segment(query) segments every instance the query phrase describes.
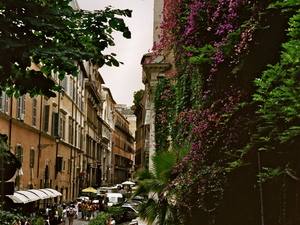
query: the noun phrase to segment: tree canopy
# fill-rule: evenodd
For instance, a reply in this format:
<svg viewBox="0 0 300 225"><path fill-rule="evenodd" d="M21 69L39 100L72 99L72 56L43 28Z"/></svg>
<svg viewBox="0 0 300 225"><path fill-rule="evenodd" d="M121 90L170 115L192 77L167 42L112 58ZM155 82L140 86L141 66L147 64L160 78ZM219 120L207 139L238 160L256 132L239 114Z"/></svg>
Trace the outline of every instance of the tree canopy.
<svg viewBox="0 0 300 225"><path fill-rule="evenodd" d="M114 46L114 40L112 35L114 31L122 32L125 38L130 38L131 34L122 17L131 17L131 10L124 10L114 9L109 6L102 10L90 12L91 11L73 9L70 5L71 0L0 0L0 91L6 91L9 96L13 95L17 96L28 93L32 96L37 94L41 94L50 97L55 96L55 91L59 91L60 87L52 80L53 73L57 73L61 81L66 74L76 76L78 72L78 68L74 62L76 61L91 60L95 66L102 67L103 65L114 66L119 66L121 62L116 59L116 54L112 53L104 54L103 51L110 46ZM33 62L40 67L40 71L29 69Z"/></svg>
<svg viewBox="0 0 300 225"><path fill-rule="evenodd" d="M143 97L144 93L144 90L140 89L139 91L134 92L133 96L134 98L133 102L135 107L136 107L138 106L140 102Z"/></svg>

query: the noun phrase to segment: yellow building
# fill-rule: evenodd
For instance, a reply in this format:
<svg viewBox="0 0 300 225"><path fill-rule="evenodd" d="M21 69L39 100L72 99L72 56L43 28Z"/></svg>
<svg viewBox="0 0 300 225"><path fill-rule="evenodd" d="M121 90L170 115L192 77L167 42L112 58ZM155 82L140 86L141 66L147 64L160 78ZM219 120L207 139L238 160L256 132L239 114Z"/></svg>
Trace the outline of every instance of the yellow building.
<svg viewBox="0 0 300 225"><path fill-rule="evenodd" d="M57 93L57 98L49 98L42 96L36 96L32 98L28 95L24 95L17 98L11 97L10 99L3 91L0 101L0 133L8 135L8 145L11 146L11 151L19 158L22 163L22 172L16 177L15 190L37 189L44 188L52 188L60 191L63 195L57 202L68 201L72 199L78 194L79 190L76 184L80 180L78 175L82 167L82 157L84 141L83 137L84 133L84 76L82 70L76 78L67 76L63 81L59 80L57 75L54 76L55 81L64 87L64 93Z"/></svg>

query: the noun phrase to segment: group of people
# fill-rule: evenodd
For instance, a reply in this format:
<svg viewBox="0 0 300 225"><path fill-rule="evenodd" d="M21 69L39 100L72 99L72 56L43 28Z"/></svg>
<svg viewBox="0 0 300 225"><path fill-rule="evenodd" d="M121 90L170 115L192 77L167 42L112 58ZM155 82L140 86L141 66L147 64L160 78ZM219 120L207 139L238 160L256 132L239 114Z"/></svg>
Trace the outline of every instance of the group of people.
<svg viewBox="0 0 300 225"><path fill-rule="evenodd" d="M104 205L102 199L98 199L100 202L93 202L90 200L83 200L79 205L76 201L68 205L64 204L58 206L55 204L51 206L48 204L45 210L40 212L39 215L44 217L45 225L73 225L74 218L75 219L90 220L96 217L100 211L104 211ZM22 220L16 222L15 225L30 225L30 221L22 219ZM105 222L105 225L114 225L116 224L115 220L113 216L111 216L110 219Z"/></svg>
<svg viewBox="0 0 300 225"><path fill-rule="evenodd" d="M57 225L61 223L61 219L59 217L57 207L56 205L51 206L48 204L45 210L45 216L44 214L45 221L45 225Z"/></svg>
<svg viewBox="0 0 300 225"><path fill-rule="evenodd" d="M46 221L45 225L61 225L59 224L66 225L72 225L75 218L77 218L78 214L78 205L75 201L75 203L71 203L70 205L63 204L62 206L58 207L60 209L58 210L56 206L53 206L51 207L48 205L45 211L45 221ZM60 211L61 213L58 212Z"/></svg>
<svg viewBox="0 0 300 225"><path fill-rule="evenodd" d="M89 220L96 217L100 210L100 205L97 203L93 203L92 201L88 200L83 200L79 206L79 210L81 213L81 219L85 220Z"/></svg>

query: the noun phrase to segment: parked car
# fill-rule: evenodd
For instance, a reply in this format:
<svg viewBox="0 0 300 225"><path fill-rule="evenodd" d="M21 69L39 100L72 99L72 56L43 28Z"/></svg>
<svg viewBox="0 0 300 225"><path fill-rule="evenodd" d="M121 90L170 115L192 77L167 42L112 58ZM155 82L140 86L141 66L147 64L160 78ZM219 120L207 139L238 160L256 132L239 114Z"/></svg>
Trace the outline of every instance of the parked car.
<svg viewBox="0 0 300 225"><path fill-rule="evenodd" d="M134 219L138 217L138 211L136 207L132 205L128 204L124 204L123 203L122 208L126 209L126 211L122 219L124 221L128 221Z"/></svg>
<svg viewBox="0 0 300 225"><path fill-rule="evenodd" d="M116 205L121 205L124 201L123 195L119 193L106 193L104 197L104 201L107 205L109 207Z"/></svg>
<svg viewBox="0 0 300 225"><path fill-rule="evenodd" d="M134 197L130 200L137 201L138 201L142 203L147 199L145 197L141 196L139 196L139 195Z"/></svg>
<svg viewBox="0 0 300 225"><path fill-rule="evenodd" d="M135 207L136 207L142 203L142 202L130 199L131 200L127 200L123 203L126 204L131 205Z"/></svg>
<svg viewBox="0 0 300 225"><path fill-rule="evenodd" d="M118 188L116 187L100 187L98 188L97 189L97 195L99 196L103 196L107 193L118 193Z"/></svg>

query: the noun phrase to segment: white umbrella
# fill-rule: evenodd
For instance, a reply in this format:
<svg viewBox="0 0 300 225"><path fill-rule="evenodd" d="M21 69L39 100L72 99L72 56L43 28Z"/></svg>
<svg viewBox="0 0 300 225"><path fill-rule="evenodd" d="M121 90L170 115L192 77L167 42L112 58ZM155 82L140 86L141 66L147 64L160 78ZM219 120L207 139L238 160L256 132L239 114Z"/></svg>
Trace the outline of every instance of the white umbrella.
<svg viewBox="0 0 300 225"><path fill-rule="evenodd" d="M135 185L135 183L130 181L126 181L121 184L123 185Z"/></svg>

